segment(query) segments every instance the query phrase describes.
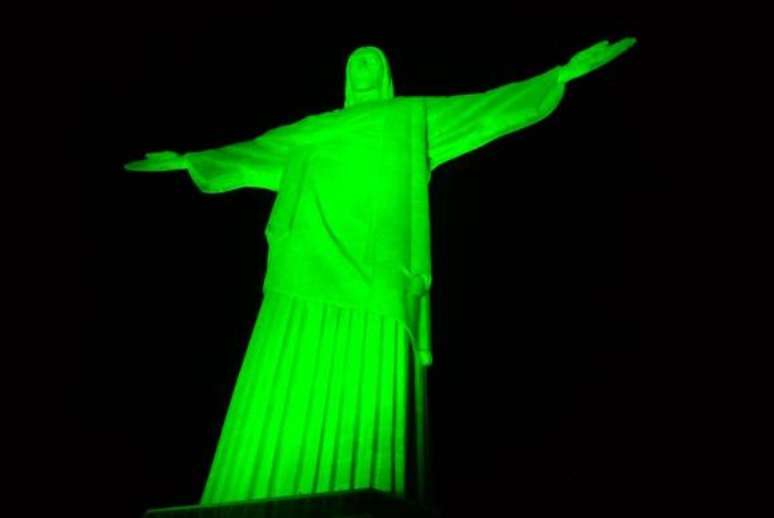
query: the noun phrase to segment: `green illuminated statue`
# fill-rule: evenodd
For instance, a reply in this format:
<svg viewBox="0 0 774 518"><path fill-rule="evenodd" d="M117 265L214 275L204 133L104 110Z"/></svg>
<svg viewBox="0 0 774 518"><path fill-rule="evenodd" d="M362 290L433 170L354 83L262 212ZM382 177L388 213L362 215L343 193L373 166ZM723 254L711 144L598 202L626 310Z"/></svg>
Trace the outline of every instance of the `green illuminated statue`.
<svg viewBox="0 0 774 518"><path fill-rule="evenodd" d="M377 47L361 47L351 54L346 65L345 107L273 129L249 141L204 151L147 153L146 159L126 164L128 171L188 171L195 185L204 193L219 193L247 187L268 189L278 192L265 232L269 249L263 301L237 381L202 498L202 505L370 488L397 495L421 497L424 485L425 417L425 371L432 362L430 342L430 305L431 265L428 190L431 172L446 162L544 119L558 107L567 83L613 60L636 42L632 37L613 44L603 41L575 55L566 65L558 66L535 77L478 93L450 96L394 96L388 59ZM416 470L415 487L407 487L407 470Z"/></svg>

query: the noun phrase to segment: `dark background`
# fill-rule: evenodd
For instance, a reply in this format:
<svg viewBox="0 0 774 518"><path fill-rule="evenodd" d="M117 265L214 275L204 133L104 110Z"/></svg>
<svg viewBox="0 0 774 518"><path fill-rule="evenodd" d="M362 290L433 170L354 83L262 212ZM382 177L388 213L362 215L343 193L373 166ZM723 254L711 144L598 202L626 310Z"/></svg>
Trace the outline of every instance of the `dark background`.
<svg viewBox="0 0 774 518"><path fill-rule="evenodd" d="M483 90L541 73L599 40L636 36L640 43L617 61L571 84L558 110L547 120L439 168L431 181L434 363L429 375L433 484L437 505L449 516L527 516L608 509L630 517L680 483L682 440L677 425L682 410L672 397L679 360L674 329L680 310L670 274L671 251L680 238L671 225L677 180L663 159L668 132L655 130L665 117L659 94L665 69L660 57L668 46L663 28L632 18L526 18L506 9L481 19L383 24L326 23L301 27L290 16L273 13L103 24L83 40L76 122L72 135L79 158L82 281L76 310L82 330L71 387L79 426L72 430L74 493L82 508L103 516L139 516L146 508L196 503L201 493L236 376L260 302L267 249L263 231L275 194L245 189L219 195L201 194L185 173L149 174L124 172L121 164L154 150L194 151L249 139L273 127L342 106L345 58L359 45L375 44L387 52L397 95L449 95Z"/></svg>

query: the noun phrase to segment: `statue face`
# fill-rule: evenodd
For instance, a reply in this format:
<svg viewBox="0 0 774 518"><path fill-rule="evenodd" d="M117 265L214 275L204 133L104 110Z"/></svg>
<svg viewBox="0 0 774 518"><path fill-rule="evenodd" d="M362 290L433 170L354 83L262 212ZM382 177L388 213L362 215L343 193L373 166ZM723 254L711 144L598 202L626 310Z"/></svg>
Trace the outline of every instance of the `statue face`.
<svg viewBox="0 0 774 518"><path fill-rule="evenodd" d="M349 73L352 86L356 91L365 91L374 89L378 87L382 78L383 66L379 55L375 52L369 49L356 52L351 58L349 65L350 68Z"/></svg>

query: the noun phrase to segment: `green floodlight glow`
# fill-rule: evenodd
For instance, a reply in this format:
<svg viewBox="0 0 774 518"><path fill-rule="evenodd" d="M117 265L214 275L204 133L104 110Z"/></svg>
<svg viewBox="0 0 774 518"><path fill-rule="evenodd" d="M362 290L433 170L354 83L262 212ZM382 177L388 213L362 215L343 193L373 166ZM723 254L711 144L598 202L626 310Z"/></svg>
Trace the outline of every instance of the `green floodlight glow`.
<svg viewBox="0 0 774 518"><path fill-rule="evenodd" d="M567 63L534 77L479 93L450 96L394 96L390 67L381 49L363 46L351 54L346 65L345 107L268 131L252 140L205 151L148 153L145 159L126 164L127 171L187 171L202 193L220 193L245 187L269 189L278 192L265 232L269 248L263 300L232 397L201 502L210 504L371 488L405 497L408 465L416 467L416 497L423 497L425 477L425 372L432 362L430 343L430 306L431 266L428 185L432 171L448 161L542 120L557 108L568 82L610 62L636 43L631 37L610 45L606 40L578 53ZM412 419L417 429L407 430Z"/></svg>

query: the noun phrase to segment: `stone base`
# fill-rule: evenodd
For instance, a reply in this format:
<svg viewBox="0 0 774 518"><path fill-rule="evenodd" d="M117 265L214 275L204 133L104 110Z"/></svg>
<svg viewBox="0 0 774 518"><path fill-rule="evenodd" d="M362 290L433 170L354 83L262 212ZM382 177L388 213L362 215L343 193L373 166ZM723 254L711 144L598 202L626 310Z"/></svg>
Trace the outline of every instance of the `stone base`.
<svg viewBox="0 0 774 518"><path fill-rule="evenodd" d="M151 509L145 513L144 518L322 518L429 518L435 515L428 509L413 502L398 498L382 492L371 490L361 490L300 497L291 497L269 500L251 501L229 504L192 506Z"/></svg>

